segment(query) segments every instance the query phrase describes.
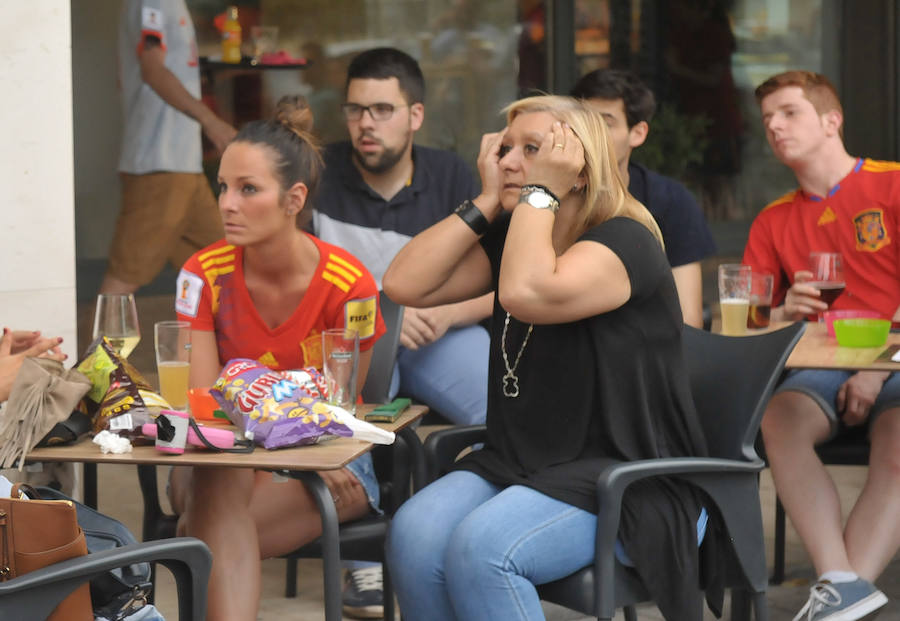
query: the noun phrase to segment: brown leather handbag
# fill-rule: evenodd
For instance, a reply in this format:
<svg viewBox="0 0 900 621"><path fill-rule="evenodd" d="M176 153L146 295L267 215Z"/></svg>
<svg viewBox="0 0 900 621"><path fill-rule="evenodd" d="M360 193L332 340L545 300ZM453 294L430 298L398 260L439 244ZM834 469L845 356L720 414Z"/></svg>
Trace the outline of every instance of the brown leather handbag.
<svg viewBox="0 0 900 621"><path fill-rule="evenodd" d="M0 498L0 582L58 562L87 554L85 535L78 524L75 505L71 502L59 500L40 500L37 492L29 486L17 483L12 490L11 498ZM93 615L89 587L87 581L61 602L49 617L47 621L93 621ZM25 491L30 498L20 499L20 491Z"/></svg>

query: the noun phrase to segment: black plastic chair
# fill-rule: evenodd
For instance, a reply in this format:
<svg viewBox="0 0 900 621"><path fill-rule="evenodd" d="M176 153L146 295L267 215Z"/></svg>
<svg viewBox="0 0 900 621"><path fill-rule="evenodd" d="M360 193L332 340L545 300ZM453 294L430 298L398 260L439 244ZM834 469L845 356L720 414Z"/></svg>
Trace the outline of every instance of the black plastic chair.
<svg viewBox="0 0 900 621"><path fill-rule="evenodd" d="M207 546L197 538L174 538L169 540L140 543L99 552L61 562L0 583L0 617L6 621L38 621L47 618L61 601L82 584L111 569L141 562L163 563L173 573L177 587L179 616L181 620L205 619L207 588L212 559Z"/></svg>
<svg viewBox="0 0 900 621"><path fill-rule="evenodd" d="M411 474L410 467L411 460L423 460L421 445L413 429L405 429L398 433L395 443L389 446L376 446L372 451L376 474L379 480L382 505L386 513L381 516L368 516L356 521L342 524L338 528L340 557L346 559L381 562L384 568L383 577L385 619L394 619L394 609L390 578L384 563L384 542L391 516L409 495ZM394 303L382 294L379 301L387 332L375 345L369 371L363 390L363 399L368 403L379 403L387 401L398 344L403 313L403 307ZM144 502L143 537L145 541L174 536L178 517L162 511L157 490L156 467L151 465L137 465L138 477ZM298 558L323 558L322 537L284 556L287 562L285 597L296 597ZM323 486L311 485L310 489L320 504L332 502ZM306 480L311 473L288 473L284 474Z"/></svg>
<svg viewBox="0 0 900 621"><path fill-rule="evenodd" d="M839 436L816 447L816 451L822 461L826 465L846 465L867 466L869 461L870 444L867 437L868 430L866 425L848 429ZM770 583L777 585L782 583L785 578L786 515L784 508L776 494L776 505L773 559L773 570Z"/></svg>
<svg viewBox="0 0 900 621"><path fill-rule="evenodd" d="M763 530L757 476L765 465L753 448L762 415L789 355L805 328L800 322L775 332L745 337L725 337L685 326L684 347L693 395L711 454L703 458L684 457L624 462L610 466L598 477L598 524L595 563L561 580L537 587L541 598L604 620L612 620L616 607L626 607L626 619L636 619L632 605L650 598L636 571L617 563L612 552L618 532L622 497L627 486L641 479L654 476L680 476L704 490L714 502L731 544L723 552L726 556L726 586L732 587L732 619L749 619L752 603L758 621L768 618L765 597L767 581ZM424 444L430 479L447 472L462 450L485 439L485 426L444 429L429 435Z"/></svg>

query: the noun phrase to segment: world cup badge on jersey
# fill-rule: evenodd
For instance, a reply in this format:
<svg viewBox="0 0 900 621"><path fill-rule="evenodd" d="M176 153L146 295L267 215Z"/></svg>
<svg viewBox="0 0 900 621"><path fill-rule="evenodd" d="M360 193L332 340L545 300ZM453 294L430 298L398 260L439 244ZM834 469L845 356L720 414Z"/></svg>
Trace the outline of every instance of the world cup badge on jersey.
<svg viewBox="0 0 900 621"><path fill-rule="evenodd" d="M855 216L854 221L856 233L857 245L857 250L872 252L876 252L891 242L884 225L883 210L879 209L869 209L861 212Z"/></svg>
<svg viewBox="0 0 900 621"><path fill-rule="evenodd" d="M177 312L190 317L196 317L197 315L204 283L200 277L186 270L182 269L177 280L176 291L176 301L175 306Z"/></svg>

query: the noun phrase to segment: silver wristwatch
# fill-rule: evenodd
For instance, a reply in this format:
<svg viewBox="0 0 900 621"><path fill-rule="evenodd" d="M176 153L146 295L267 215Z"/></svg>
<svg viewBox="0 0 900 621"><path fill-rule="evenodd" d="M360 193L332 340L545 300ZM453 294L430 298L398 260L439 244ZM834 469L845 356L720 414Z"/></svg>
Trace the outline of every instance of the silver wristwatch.
<svg viewBox="0 0 900 621"><path fill-rule="evenodd" d="M555 213L559 210L559 200L547 188L537 185L526 185L521 187L520 201L538 209L548 209Z"/></svg>

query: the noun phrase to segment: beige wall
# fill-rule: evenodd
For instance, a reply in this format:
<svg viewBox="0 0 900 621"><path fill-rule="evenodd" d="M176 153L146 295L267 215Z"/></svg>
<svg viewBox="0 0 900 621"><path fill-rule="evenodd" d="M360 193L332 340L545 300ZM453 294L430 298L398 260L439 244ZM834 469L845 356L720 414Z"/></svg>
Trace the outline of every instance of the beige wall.
<svg viewBox="0 0 900 621"><path fill-rule="evenodd" d="M2 225L0 229L0 324L16 328L42 330L46 333L64 336L65 348L71 359L76 353L74 217L73 212L72 95L69 3L58 0L30 0L26 2L4 3L4 22L9 25L0 39L0 79L3 95L0 100L0 176Z"/></svg>

